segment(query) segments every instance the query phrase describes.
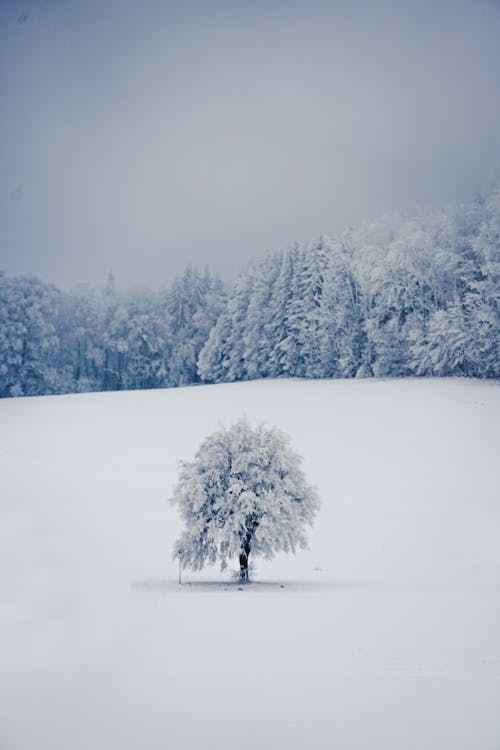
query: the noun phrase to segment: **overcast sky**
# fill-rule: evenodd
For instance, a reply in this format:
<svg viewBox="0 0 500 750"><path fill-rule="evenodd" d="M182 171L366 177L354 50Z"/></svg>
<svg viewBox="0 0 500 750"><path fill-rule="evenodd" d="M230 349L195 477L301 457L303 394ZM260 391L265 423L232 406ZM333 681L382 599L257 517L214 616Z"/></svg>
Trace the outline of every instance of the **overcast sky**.
<svg viewBox="0 0 500 750"><path fill-rule="evenodd" d="M227 276L266 251L338 231L378 214L463 200L498 180L500 163L500 3L495 0L398 0L388 1L252 0L176 0L26 0L0 3L0 267L10 274L32 274L67 288L80 281L102 284L111 268L120 286L166 283L189 262L212 266Z"/></svg>

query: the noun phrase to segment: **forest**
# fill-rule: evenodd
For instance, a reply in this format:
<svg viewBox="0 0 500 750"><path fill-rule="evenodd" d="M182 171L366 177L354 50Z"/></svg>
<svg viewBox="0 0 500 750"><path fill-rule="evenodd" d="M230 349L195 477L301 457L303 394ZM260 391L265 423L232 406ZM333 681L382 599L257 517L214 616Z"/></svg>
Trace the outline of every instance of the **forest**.
<svg viewBox="0 0 500 750"><path fill-rule="evenodd" d="M191 384L226 382L271 377L332 378L420 376L456 376L495 378L500 376L498 291L500 238L500 188L467 203L438 210L422 210L411 216L386 216L349 229L334 238L320 237L306 245L294 244L284 251L270 252L245 270L228 286L215 273L190 267L168 287L155 291L144 289L117 290L112 274L103 289L81 284L66 293L33 277L10 277L0 272L0 397L174 387Z"/></svg>

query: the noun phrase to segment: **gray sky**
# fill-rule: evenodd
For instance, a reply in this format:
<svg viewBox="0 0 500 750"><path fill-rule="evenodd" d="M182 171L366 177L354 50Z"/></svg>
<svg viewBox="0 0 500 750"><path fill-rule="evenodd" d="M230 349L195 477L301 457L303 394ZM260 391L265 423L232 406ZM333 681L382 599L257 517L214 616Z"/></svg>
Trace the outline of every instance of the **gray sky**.
<svg viewBox="0 0 500 750"><path fill-rule="evenodd" d="M176 0L26 0L0 3L0 267L8 273L33 274L67 288L80 281L103 282L112 268L120 286L166 283L189 262L212 266L228 276L262 252L338 231L381 213L466 199L498 178L500 162L500 3L495 0L359 0L245 0Z"/></svg>

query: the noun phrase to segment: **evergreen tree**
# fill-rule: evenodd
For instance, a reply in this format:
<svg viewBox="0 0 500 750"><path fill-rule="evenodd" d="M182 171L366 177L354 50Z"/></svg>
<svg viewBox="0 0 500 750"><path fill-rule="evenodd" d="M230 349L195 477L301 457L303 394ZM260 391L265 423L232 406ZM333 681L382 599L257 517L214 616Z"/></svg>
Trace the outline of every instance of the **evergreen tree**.
<svg viewBox="0 0 500 750"><path fill-rule="evenodd" d="M274 324L272 302L275 284L279 275L281 264L281 254L267 255L261 262L255 265L253 271L252 290L249 302L244 328L244 360L246 377L250 379L261 377L267 377L270 373L270 362L272 346L272 329Z"/></svg>
<svg viewBox="0 0 500 750"><path fill-rule="evenodd" d="M245 356L244 329L252 286L252 276L248 274L241 274L236 280L231 290L226 304L200 353L198 360L198 371L200 378L206 382L220 382L246 379Z"/></svg>
<svg viewBox="0 0 500 750"><path fill-rule="evenodd" d="M171 333L171 343L168 368L168 385L177 386L197 382L199 378L197 365L200 352L207 340L210 331L222 311L225 300L225 291L219 278L211 276L207 270L204 275L189 266L182 276L176 280L166 295L166 307Z"/></svg>
<svg viewBox="0 0 500 750"><path fill-rule="evenodd" d="M301 333L301 306L304 300L304 295L302 271L304 264L304 251L296 243L284 255L282 267L275 289L275 298L271 301L276 314L271 334L274 340L270 369L273 375L281 375L298 376L301 365L300 341Z"/></svg>
<svg viewBox="0 0 500 750"><path fill-rule="evenodd" d="M325 336L325 321L323 317L323 298L325 278L330 258L330 250L324 238L322 237L303 252L296 267L294 290L294 298L289 310L288 327L290 332L289 343L289 351L291 355L288 365L288 373L300 377L324 377L321 353Z"/></svg>
<svg viewBox="0 0 500 750"><path fill-rule="evenodd" d="M326 272L320 310L320 320L322 331L318 352L319 370L323 377L354 377L362 364L365 347L365 333L363 318L361 292L351 266L351 259L344 242L332 243L328 267Z"/></svg>

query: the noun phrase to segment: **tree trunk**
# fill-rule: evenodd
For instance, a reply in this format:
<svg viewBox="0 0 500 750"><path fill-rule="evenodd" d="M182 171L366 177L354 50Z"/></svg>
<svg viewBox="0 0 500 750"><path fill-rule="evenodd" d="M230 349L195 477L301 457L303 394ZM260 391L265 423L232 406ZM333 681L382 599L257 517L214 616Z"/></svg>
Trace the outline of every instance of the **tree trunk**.
<svg viewBox="0 0 500 750"><path fill-rule="evenodd" d="M248 560L250 552L251 547L250 546L251 534L247 533L244 539L241 550L239 558L240 568L240 573L239 577L240 583L249 583L248 565Z"/></svg>

